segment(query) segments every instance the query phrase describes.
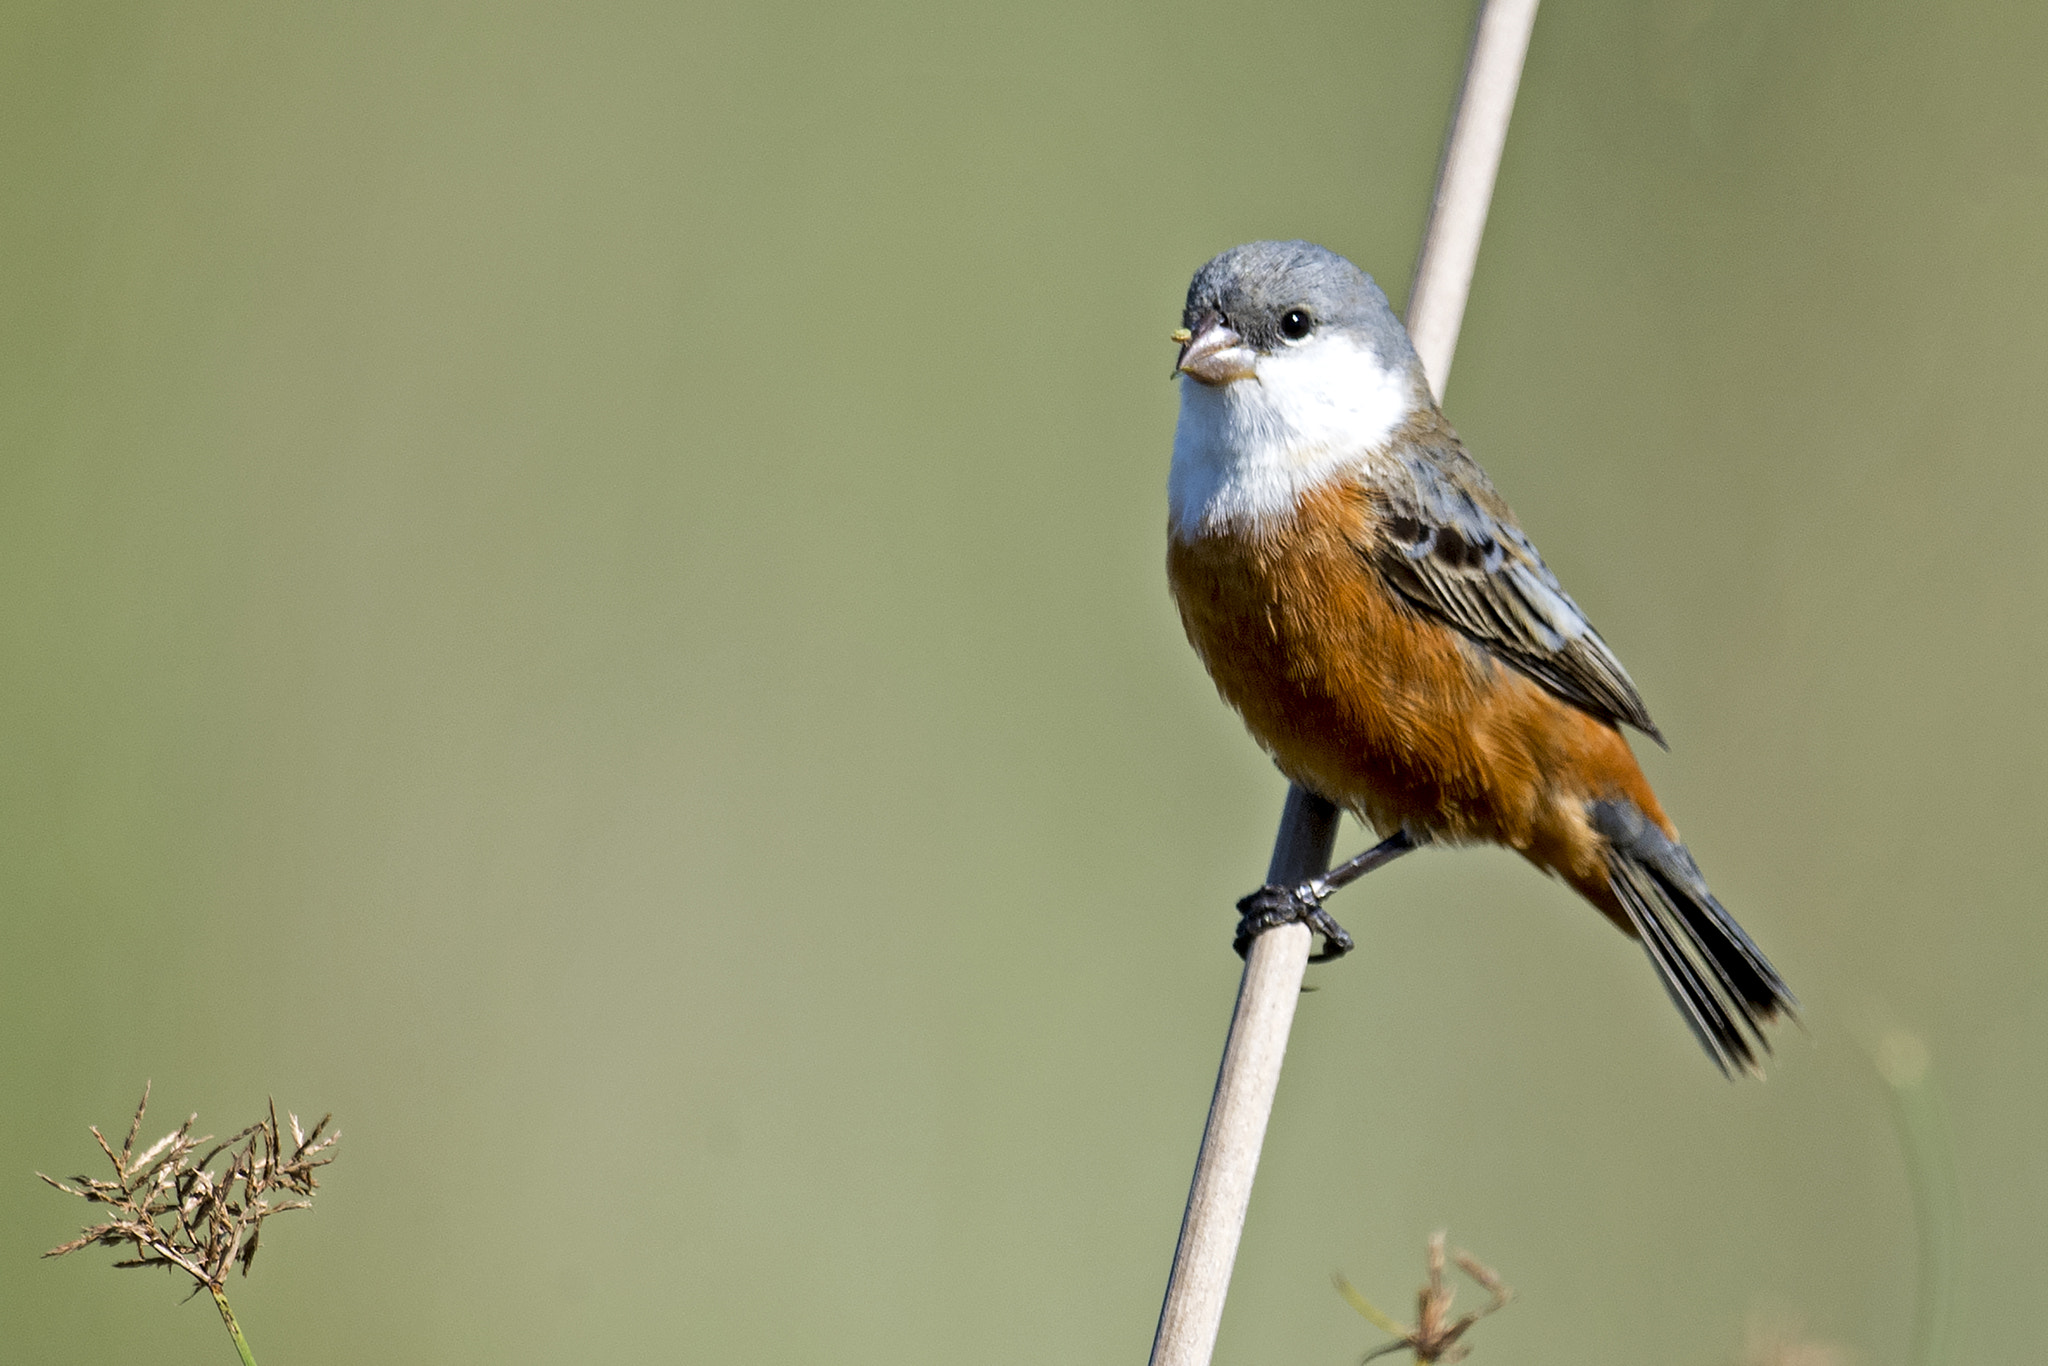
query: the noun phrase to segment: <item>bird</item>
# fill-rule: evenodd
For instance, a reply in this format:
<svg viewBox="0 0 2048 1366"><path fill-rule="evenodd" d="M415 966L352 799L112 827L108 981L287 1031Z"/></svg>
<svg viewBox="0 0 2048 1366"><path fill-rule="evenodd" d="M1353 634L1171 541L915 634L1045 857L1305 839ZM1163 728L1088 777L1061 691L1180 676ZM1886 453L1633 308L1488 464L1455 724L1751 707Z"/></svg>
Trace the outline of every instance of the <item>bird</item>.
<svg viewBox="0 0 2048 1366"><path fill-rule="evenodd" d="M1219 691L1288 780L1362 819L1381 842L1346 864L1296 886L1268 885L1241 900L1237 948L1278 923L1305 922L1325 940L1319 960L1346 952L1352 941L1321 905L1334 890L1424 844L1502 845L1568 885L1641 946L1685 1022L1722 1073L1759 1072L1769 1024L1796 1014L1797 1002L1776 970L1711 890L1639 766L1622 726L1665 743L1628 673L1555 575L1439 408L1409 336L1373 279L1340 254L1306 241L1257 241L1225 250L1195 272L1177 331L1179 403L1168 483L1168 582L1187 636Z"/></svg>

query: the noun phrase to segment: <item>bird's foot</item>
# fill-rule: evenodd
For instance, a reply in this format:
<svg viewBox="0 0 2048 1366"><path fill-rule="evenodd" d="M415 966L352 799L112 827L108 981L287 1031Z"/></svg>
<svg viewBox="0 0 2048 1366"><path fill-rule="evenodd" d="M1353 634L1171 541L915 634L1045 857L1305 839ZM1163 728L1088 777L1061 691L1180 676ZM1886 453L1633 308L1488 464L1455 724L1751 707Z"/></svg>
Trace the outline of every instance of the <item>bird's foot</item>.
<svg viewBox="0 0 2048 1366"><path fill-rule="evenodd" d="M1238 901L1240 916L1233 947L1241 958L1248 955L1253 940L1266 931L1284 924L1301 923L1323 938L1323 948L1309 960L1320 963L1341 957L1356 947L1352 938L1322 907L1322 901L1332 889L1320 879L1314 879L1289 887L1270 883Z"/></svg>

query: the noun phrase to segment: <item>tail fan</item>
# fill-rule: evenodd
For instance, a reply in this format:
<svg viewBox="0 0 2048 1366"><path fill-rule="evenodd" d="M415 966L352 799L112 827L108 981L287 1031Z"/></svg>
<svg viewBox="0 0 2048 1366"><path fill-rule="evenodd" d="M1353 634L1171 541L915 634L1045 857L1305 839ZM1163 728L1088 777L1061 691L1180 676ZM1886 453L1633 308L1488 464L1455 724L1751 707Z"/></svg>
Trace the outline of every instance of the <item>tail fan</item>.
<svg viewBox="0 0 2048 1366"><path fill-rule="evenodd" d="M1592 824L1610 842L1608 884L1633 925L1665 989L1712 1060L1724 1071L1760 1072L1760 1055L1770 1051L1763 1027L1796 1010L1797 1003L1779 975L1731 915L1713 896L1691 855L1627 801L1599 801L1588 804Z"/></svg>

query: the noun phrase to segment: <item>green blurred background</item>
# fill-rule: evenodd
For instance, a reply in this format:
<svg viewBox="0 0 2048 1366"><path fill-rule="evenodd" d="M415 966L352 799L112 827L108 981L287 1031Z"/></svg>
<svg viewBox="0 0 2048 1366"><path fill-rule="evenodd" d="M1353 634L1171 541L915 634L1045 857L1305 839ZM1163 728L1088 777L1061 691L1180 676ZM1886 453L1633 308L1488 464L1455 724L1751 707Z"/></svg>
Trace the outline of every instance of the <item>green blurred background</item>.
<svg viewBox="0 0 2048 1366"><path fill-rule="evenodd" d="M1283 789L1185 649L1162 580L1171 329L1190 270L1240 239L1307 235L1355 257L1402 299L1472 12L1464 3L893 6L12 4L0 9L0 1087L0 1358L220 1363L230 1351L209 1305L85 1255L38 1264L89 1212L32 1180L89 1166L88 1122L120 1127L147 1077L165 1129L190 1109L223 1131L278 1103L337 1116L346 1138L318 1209L277 1223L236 1303L262 1361L1140 1362L1147 1348L1235 982L1230 902L1260 878ZM2038 1354L2048 1180L2043 514L2048 514L2048 10L2034 4L1552 0L1539 22L1449 398L1450 413L1639 682L1674 746L1644 758L1696 853L1807 1005L1766 1084L1726 1085L1697 1052L1636 950L1557 885L1492 852L1425 853L1340 900L1364 952L1313 974L1269 1140L1218 1361L1345 1363L1378 1338L1329 1289L1333 1269L1405 1312L1428 1231L1444 1224L1521 1292L1477 1337L1481 1362L1723 1363L1754 1313L1786 1315L1873 1364L1907 1360L1916 1292L1913 1193L1870 1045L1900 1025L1928 1040L1960 1172L1957 1362Z"/></svg>

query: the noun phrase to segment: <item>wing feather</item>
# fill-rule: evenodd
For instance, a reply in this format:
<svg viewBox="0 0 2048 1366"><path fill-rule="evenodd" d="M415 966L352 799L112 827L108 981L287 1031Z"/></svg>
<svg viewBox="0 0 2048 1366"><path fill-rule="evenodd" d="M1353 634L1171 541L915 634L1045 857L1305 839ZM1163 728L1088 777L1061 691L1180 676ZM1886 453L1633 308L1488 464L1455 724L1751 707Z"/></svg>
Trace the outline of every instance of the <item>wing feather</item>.
<svg viewBox="0 0 2048 1366"><path fill-rule="evenodd" d="M1381 512L1377 534L1360 552L1411 605L1453 627L1563 700L1610 723L1625 723L1664 743L1628 673L1545 564L1483 472L1446 428L1397 448L1372 490Z"/></svg>

